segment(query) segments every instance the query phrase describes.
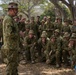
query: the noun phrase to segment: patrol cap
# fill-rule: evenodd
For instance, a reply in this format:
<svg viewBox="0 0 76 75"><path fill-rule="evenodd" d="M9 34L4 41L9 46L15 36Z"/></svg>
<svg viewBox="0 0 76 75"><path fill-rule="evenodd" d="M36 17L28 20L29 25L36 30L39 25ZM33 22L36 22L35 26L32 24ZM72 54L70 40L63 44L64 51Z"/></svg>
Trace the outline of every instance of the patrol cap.
<svg viewBox="0 0 76 75"><path fill-rule="evenodd" d="M8 9L12 9L10 8L14 9L18 9L18 4L14 2L10 2L8 5Z"/></svg>
<svg viewBox="0 0 76 75"><path fill-rule="evenodd" d="M46 34L42 34L41 37L42 39L43 37L46 38Z"/></svg>
<svg viewBox="0 0 76 75"><path fill-rule="evenodd" d="M31 30L30 29L29 34L34 34L34 32L35 31Z"/></svg>
<svg viewBox="0 0 76 75"><path fill-rule="evenodd" d="M67 32L65 32L63 37L70 37L70 34Z"/></svg>
<svg viewBox="0 0 76 75"><path fill-rule="evenodd" d="M59 33L59 29L57 29L54 31Z"/></svg>

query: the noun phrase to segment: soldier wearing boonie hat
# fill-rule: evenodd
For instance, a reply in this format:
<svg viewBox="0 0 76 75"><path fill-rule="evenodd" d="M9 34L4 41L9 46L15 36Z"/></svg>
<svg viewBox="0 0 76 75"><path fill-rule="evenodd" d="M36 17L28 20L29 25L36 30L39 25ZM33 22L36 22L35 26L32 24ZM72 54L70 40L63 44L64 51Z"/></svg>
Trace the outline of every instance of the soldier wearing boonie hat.
<svg viewBox="0 0 76 75"><path fill-rule="evenodd" d="M19 62L18 57L19 43L19 36L18 29L18 25L15 25L18 23L15 23L14 18L16 15L17 17L18 9L18 4L14 2L12 2L8 4L8 13L5 17L3 21L3 39L4 43L2 49L3 52L4 50L4 55L7 55L5 57L6 61L5 61L7 64L7 71L6 75L18 75L18 69L17 71L18 64L18 60Z"/></svg>

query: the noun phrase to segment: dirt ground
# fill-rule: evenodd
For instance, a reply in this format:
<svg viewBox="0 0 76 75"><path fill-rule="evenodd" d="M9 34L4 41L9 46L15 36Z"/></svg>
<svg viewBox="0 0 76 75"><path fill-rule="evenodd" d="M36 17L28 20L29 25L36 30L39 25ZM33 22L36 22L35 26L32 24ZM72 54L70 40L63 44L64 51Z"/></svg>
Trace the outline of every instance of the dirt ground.
<svg viewBox="0 0 76 75"><path fill-rule="evenodd" d="M23 65L25 64L19 64L18 71L19 71L19 75L76 75L76 72L71 69L67 68L64 68L56 69L55 66L47 65L44 63L39 63L33 64L29 63L27 64ZM1 62L1 59L0 61L0 75L6 75L6 65Z"/></svg>
<svg viewBox="0 0 76 75"><path fill-rule="evenodd" d="M72 70L68 68L65 69L65 68L56 69L55 67L50 65L46 65L45 63L38 63L34 64L24 64L26 65L20 64L18 68L19 72L19 75L76 75L76 73ZM0 64L0 75L6 75L5 72L6 74L5 69L6 71L6 65L1 63Z"/></svg>

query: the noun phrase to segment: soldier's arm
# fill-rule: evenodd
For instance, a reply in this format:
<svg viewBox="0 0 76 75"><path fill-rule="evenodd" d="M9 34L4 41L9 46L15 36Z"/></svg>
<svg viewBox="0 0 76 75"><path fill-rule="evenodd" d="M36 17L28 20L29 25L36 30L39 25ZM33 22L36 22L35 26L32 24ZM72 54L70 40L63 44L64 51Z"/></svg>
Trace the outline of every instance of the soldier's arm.
<svg viewBox="0 0 76 75"><path fill-rule="evenodd" d="M14 38L18 37L18 32L17 34L15 27L14 29L13 23L11 19L9 19L5 21L5 28L6 34L9 36L7 37Z"/></svg>

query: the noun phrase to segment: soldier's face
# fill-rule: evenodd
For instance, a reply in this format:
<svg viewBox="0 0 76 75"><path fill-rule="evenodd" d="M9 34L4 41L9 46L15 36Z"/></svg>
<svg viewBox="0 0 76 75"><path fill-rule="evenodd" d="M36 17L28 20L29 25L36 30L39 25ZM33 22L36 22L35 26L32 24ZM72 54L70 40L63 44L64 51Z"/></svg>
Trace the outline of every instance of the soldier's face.
<svg viewBox="0 0 76 75"><path fill-rule="evenodd" d="M29 29L27 28L24 29L29 32Z"/></svg>
<svg viewBox="0 0 76 75"><path fill-rule="evenodd" d="M55 38L52 38L51 41L54 42L55 42Z"/></svg>
<svg viewBox="0 0 76 75"><path fill-rule="evenodd" d="M56 32L53 34L57 36L57 35L60 33Z"/></svg>
<svg viewBox="0 0 76 75"><path fill-rule="evenodd" d="M29 38L32 38L34 35L33 34L29 34Z"/></svg>
<svg viewBox="0 0 76 75"><path fill-rule="evenodd" d="M17 15L18 11L18 9L13 9L13 12L15 16Z"/></svg>
<svg viewBox="0 0 76 75"><path fill-rule="evenodd" d="M74 44L74 40L72 40L69 42L72 46Z"/></svg>
<svg viewBox="0 0 76 75"><path fill-rule="evenodd" d="M76 21L74 21L74 25L76 25Z"/></svg>
<svg viewBox="0 0 76 75"><path fill-rule="evenodd" d="M47 40L45 39L47 38L43 37L41 39L43 43Z"/></svg>
<svg viewBox="0 0 76 75"><path fill-rule="evenodd" d="M61 23L61 20L57 20L58 23Z"/></svg>
<svg viewBox="0 0 76 75"><path fill-rule="evenodd" d="M69 40L69 37L66 37L63 39L68 40Z"/></svg>
<svg viewBox="0 0 76 75"><path fill-rule="evenodd" d="M9 12L10 15L14 17L15 16L17 15L18 11L18 9L10 9Z"/></svg>

